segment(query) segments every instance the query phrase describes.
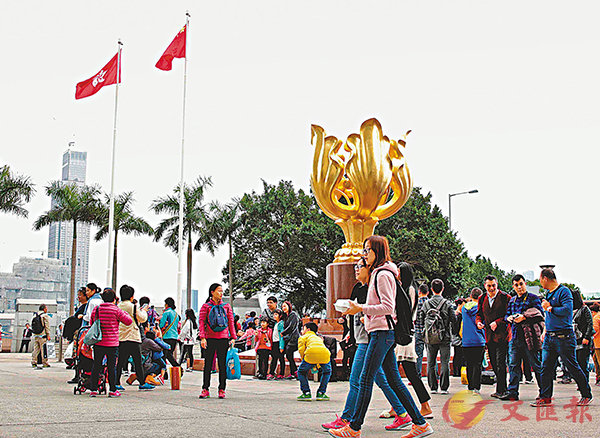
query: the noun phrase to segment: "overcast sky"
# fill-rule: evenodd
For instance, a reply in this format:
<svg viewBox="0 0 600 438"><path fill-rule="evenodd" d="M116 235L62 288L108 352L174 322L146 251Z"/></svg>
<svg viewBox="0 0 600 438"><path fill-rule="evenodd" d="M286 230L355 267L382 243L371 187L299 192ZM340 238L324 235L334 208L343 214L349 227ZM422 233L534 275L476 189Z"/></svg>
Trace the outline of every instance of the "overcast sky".
<svg viewBox="0 0 600 438"><path fill-rule="evenodd" d="M61 176L61 157L71 140L78 150L88 152L87 181L109 188L115 86L106 87L94 96L75 101L75 84L92 76L115 55L117 38L124 42L118 121L116 190L135 192L137 212L156 225L160 219L148 210L151 200L170 192L179 180L183 60L175 60L172 72L162 72L153 66L184 23L186 8L192 13L188 38L188 84L186 181L201 175L213 176L214 186L206 196L223 202L262 186L261 179L274 184L283 178L308 191L311 163L310 124L318 124L341 139L357 131L364 120L376 116L389 137L400 138L408 129L408 163L416 186L422 186L447 215L448 194L478 188L478 194L453 198L452 223L471 256L488 255L504 269L539 271L539 263L556 263L559 280L577 283L586 291L600 291L596 250L600 247L598 198L600 37L598 2L515 1L254 1L93 1L0 1L0 42L4 59L0 71L0 162L33 179L38 192L28 207L29 219L0 214L0 271L9 272L20 256L31 256L35 250L47 250L48 229L32 232L32 221L51 206L43 186ZM176 294L176 255L149 238L119 236L119 282L133 285L138 292L157 299ZM228 254L223 250L215 257L195 252L192 286L205 294L209 284L219 279ZM105 283L107 239L91 245L90 281Z"/></svg>

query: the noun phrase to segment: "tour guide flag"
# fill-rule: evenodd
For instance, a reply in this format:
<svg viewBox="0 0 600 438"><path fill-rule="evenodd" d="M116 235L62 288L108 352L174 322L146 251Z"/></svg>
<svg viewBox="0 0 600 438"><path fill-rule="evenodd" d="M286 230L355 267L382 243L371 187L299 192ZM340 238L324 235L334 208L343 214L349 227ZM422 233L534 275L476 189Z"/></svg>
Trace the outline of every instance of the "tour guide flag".
<svg viewBox="0 0 600 438"><path fill-rule="evenodd" d="M117 83L117 70L118 74L119 82L121 82L120 64L118 58L118 52L97 74L90 78L77 84L75 98L78 99L88 97L98 92L103 86Z"/></svg>
<svg viewBox="0 0 600 438"><path fill-rule="evenodd" d="M186 54L186 26L184 26L179 32L171 43L160 58L156 64L156 68L166 71L170 71L172 68L172 60L175 58L185 58Z"/></svg>

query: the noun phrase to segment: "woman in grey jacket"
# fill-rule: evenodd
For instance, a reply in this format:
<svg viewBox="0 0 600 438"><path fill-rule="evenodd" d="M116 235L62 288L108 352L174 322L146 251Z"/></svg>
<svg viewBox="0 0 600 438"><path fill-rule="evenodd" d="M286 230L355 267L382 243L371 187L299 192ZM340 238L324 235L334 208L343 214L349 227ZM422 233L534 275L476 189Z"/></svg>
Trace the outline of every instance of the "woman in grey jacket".
<svg viewBox="0 0 600 438"><path fill-rule="evenodd" d="M298 314L294 311L290 301L285 301L282 305L282 309L284 313L284 327L281 335L284 340L284 354L289 363L290 369L290 374L285 377L288 379L292 379L297 378L297 367L294 358L294 354L298 349L298 343L300 319Z"/></svg>

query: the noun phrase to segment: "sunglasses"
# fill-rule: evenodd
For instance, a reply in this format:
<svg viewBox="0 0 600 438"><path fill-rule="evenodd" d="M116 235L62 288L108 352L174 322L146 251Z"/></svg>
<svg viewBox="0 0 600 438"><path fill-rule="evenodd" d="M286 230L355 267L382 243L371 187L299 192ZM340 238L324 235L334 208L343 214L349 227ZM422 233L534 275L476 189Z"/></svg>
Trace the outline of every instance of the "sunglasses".
<svg viewBox="0 0 600 438"><path fill-rule="evenodd" d="M372 250L372 248L368 247L370 248L365 248L363 249L363 253L364 255L368 255L370 250L371 252Z"/></svg>
<svg viewBox="0 0 600 438"><path fill-rule="evenodd" d="M355 264L354 267L355 270L357 271L361 269L366 267L366 265L362 264Z"/></svg>

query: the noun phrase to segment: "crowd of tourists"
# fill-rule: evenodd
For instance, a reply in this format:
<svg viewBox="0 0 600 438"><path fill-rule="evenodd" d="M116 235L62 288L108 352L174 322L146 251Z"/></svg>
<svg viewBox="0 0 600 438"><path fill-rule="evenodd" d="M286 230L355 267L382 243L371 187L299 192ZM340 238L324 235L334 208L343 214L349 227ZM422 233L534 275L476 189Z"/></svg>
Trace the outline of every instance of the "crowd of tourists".
<svg viewBox="0 0 600 438"><path fill-rule="evenodd" d="M552 404L553 383L557 376L557 368L563 368L562 383L576 382L580 397L577 406L588 406L592 400L589 372L591 354L596 368L596 385L600 385L600 310L597 304L587 307L581 296L559 283L553 270L545 267L540 274L540 283L547 293L541 297L528 291L525 278L519 274L512 278L512 294L501 291L495 276L489 275L482 280L486 292L474 287L467 297L453 302L443 297L444 283L440 278L417 287L410 264L391 262L388 240L380 235L365 239L363 255L355 266L356 284L352 291L348 309L339 320L344 329L340 346L343 352L342 373L349 379L349 390L342 414L323 426L334 437L359 437L370 403L374 382L382 390L391 407L379 416L394 419L385 430L410 429L404 438L432 435L430 394L449 394L451 351L453 347L452 371L463 378L472 394L481 396L482 379L492 380L496 386L491 396L502 400L519 401L519 388L524 376L526 384L537 382L539 393L530 406L544 407ZM256 378L263 380L298 379L301 391L297 401L313 401L309 383L310 374L318 374L320 381L315 400L328 401L327 384L336 374L337 340L318 334L318 325L308 318L303 321L288 300L279 307L276 296L269 297L263 314L247 313L243 322L223 300L223 287L213 283L197 318L193 309L187 309L181 319L172 298L164 299L164 312L160 316L147 296L136 300L133 286L122 285L118 296L110 287L101 291L93 282L78 291L79 308L65 323L62 335L72 341L75 375L69 383L77 385L76 390L98 397L101 384L108 384L108 397L119 397L124 390L120 377L133 365L133 371L125 382L130 385L137 379L139 390L151 390L168 380L167 363L175 370L191 372L194 364L194 345L199 342L204 360L204 374L200 399L210 398L211 375L216 367L219 373L218 398L225 398L227 352L234 345L241 350L254 349L257 357ZM43 345L51 336L47 309L42 304L29 329L33 341L32 366L37 368ZM427 353L427 388L421 379L424 349ZM401 368L418 398L418 406L400 376ZM50 366L43 355L42 368ZM295 354L300 356L300 366L296 365Z"/></svg>
<svg viewBox="0 0 600 438"><path fill-rule="evenodd" d="M534 374L540 391L531 406L538 408L552 406L553 385L559 364L563 369L562 383L576 382L580 397L576 405L586 407L593 401L589 380L590 354L594 356L597 380L600 373L600 312L597 304L586 306L581 295L560 284L552 268L543 268L539 280L546 293L542 298L528 291L525 279L521 274L512 277L513 295L499 290L497 279L490 274L484 278L485 293L478 288L472 289L469 296L454 303L443 297L444 283L438 278L431 282L431 297L428 285L415 286L410 266L401 263L397 266L391 262L387 240L380 236L372 236L365 241L364 255L354 268L358 282L352 293L350 309L344 314L351 317L349 326L353 328L348 338L356 343L350 378L350 387L344 410L334 421L321 425L334 437L359 437L370 400L374 381L381 388L392 408L381 417L394 417L394 421L385 430L398 430L412 425L411 429L403 438L422 437L433 433L432 427L426 420L432 413L429 403L431 393L449 395L451 346L454 348L453 372L463 373L471 393L479 398L483 376L496 382L496 390L491 396L502 400L519 401L519 385L525 373L527 383L532 383ZM398 332L404 312L399 307L399 294L405 294L409 301L415 336L408 342L398 342ZM399 367L403 369L417 396L419 409L400 378ZM423 352L427 348L427 390L421 380ZM493 370L485 371L486 353ZM440 355L440 374L437 360Z"/></svg>

